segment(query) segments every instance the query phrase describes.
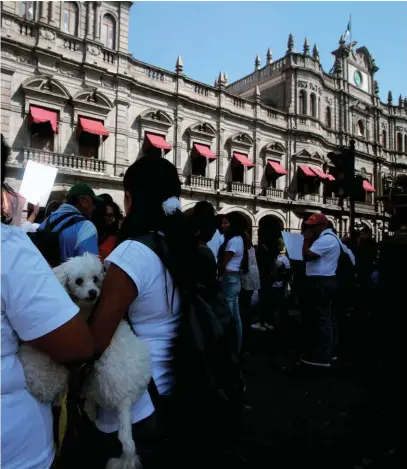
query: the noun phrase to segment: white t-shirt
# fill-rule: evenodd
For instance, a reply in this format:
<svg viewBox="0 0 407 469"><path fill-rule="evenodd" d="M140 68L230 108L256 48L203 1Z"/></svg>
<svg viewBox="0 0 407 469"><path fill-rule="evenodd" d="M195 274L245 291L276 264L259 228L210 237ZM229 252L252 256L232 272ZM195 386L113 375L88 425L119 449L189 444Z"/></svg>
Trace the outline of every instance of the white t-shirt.
<svg viewBox="0 0 407 469"><path fill-rule="evenodd" d="M19 340L29 341L43 336L59 327L73 318L79 310L69 297L38 250L21 229L1 224L1 231L1 347L1 452L3 469L49 469L54 458L52 416L51 405L40 403L27 391L23 369L17 355Z"/></svg>
<svg viewBox="0 0 407 469"><path fill-rule="evenodd" d="M334 276L336 273L337 265L340 253L340 246L338 242L339 238L333 233L331 229L328 229L321 233L318 239L314 242L310 248L310 251L320 256L318 259L306 262L306 276Z"/></svg>
<svg viewBox="0 0 407 469"><path fill-rule="evenodd" d="M284 270L286 270L290 269L290 264L289 260L286 255L282 254L281 254L277 257L276 262L276 268L280 270L284 265ZM272 286L274 288L282 288L284 285L284 281L275 281Z"/></svg>
<svg viewBox="0 0 407 469"><path fill-rule="evenodd" d="M224 236L218 231L220 230L216 230L216 231L212 238L207 244L207 245L211 250L215 257L216 261L218 261L218 253L221 246L223 245L224 241Z"/></svg>
<svg viewBox="0 0 407 469"><path fill-rule="evenodd" d="M143 244L136 241L127 240L120 244L108 257L104 262L107 269L112 262L122 269L133 281L137 287L138 295L129 307L129 317L137 336L148 344L153 366L153 377L158 390L161 395L170 394L174 383L172 362L173 354L173 339L175 338L180 318L180 297L178 291L175 292L173 303L173 283L170 274L165 270L159 258L153 251ZM147 391L132 408L132 423L138 422L150 416L155 409ZM103 432L110 433L118 430L118 420L116 412L99 408L96 423L97 427Z"/></svg>
<svg viewBox="0 0 407 469"><path fill-rule="evenodd" d="M244 253L244 245L242 237L236 236L229 240L225 248L225 252L233 252L234 254L229 262L226 267L226 271L237 272L241 271L241 264L243 259Z"/></svg>

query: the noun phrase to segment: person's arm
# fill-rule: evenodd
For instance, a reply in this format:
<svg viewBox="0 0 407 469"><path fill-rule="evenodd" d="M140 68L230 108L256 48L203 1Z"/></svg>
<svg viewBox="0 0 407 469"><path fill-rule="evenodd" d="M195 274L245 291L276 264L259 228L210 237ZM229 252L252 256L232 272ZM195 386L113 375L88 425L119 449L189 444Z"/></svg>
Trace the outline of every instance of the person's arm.
<svg viewBox="0 0 407 469"><path fill-rule="evenodd" d="M33 211L27 219L28 222L32 224L34 223L38 215L40 207L38 203L34 208Z"/></svg>
<svg viewBox="0 0 407 469"><path fill-rule="evenodd" d="M303 250L302 248L303 258L305 262L306 262L318 259L321 255L314 253L311 249L312 244L316 241L316 236L314 230L310 228L307 228L304 232L303 237L304 235Z"/></svg>
<svg viewBox="0 0 407 469"><path fill-rule="evenodd" d="M113 263L111 263L108 269L103 285L99 302L94 312L91 320L90 329L93 337L96 353L101 354L107 349L120 322L128 311L131 304L138 296L137 286L129 276L118 266Z"/></svg>
<svg viewBox="0 0 407 469"><path fill-rule="evenodd" d="M235 254L235 252L229 251L225 251L223 256L219 263L219 273L222 274L224 273L228 264Z"/></svg>
<svg viewBox="0 0 407 469"><path fill-rule="evenodd" d="M93 340L86 322L78 313L79 309L72 301L48 265L34 245L28 239L20 241L18 252L4 252L8 262L3 266L2 283L6 315L11 325L21 340L29 343L51 357L54 361L67 362L90 358L93 354Z"/></svg>

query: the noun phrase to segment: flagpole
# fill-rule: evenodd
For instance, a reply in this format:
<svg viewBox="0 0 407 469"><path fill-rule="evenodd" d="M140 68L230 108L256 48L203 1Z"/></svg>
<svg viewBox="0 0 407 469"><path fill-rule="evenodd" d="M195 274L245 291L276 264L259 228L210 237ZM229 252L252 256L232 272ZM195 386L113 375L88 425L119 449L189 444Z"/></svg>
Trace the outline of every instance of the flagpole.
<svg viewBox="0 0 407 469"><path fill-rule="evenodd" d="M350 42L352 48L352 26L351 17L351 13L350 16L349 24L350 28Z"/></svg>

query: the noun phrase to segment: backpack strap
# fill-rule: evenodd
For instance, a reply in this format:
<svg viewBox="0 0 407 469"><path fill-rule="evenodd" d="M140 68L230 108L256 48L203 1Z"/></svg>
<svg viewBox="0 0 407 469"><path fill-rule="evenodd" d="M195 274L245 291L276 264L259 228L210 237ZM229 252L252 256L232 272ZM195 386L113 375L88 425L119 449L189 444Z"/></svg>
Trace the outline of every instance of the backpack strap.
<svg viewBox="0 0 407 469"><path fill-rule="evenodd" d="M53 233L57 233L59 234L66 229L73 226L78 223L82 221L86 221L86 219L84 217L78 216L79 217L75 216L69 220L61 227L57 230L53 231Z"/></svg>
<svg viewBox="0 0 407 469"><path fill-rule="evenodd" d="M344 249L343 248L342 244L337 236L332 233L327 233L322 236L324 236L329 235L334 237L337 241L339 245L340 249L340 251L346 254L347 255L348 255Z"/></svg>
<svg viewBox="0 0 407 469"><path fill-rule="evenodd" d="M82 216L78 214L77 216L75 212L70 212L62 215L51 222L51 217L48 217L48 218L45 225L43 229L39 230L42 231L49 232L53 232L54 228L59 225L62 221L67 219L67 218L71 217L76 220L79 218L80 220L84 220L86 219ZM72 226L72 224L70 224L71 220L70 220L61 228L54 232L58 233L60 232L67 227ZM78 222L73 223L74 224Z"/></svg>

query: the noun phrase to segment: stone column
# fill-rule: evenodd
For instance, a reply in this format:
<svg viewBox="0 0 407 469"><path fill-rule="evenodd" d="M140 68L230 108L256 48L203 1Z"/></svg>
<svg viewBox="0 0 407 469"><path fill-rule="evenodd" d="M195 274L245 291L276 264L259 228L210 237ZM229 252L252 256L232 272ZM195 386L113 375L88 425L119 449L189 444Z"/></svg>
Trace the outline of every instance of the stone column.
<svg viewBox="0 0 407 469"><path fill-rule="evenodd" d="M86 38L88 39L92 39L93 35L92 26L92 2L88 1L87 3L86 1Z"/></svg>
<svg viewBox="0 0 407 469"><path fill-rule="evenodd" d="M47 20L47 13L48 1L43 1L39 3L40 11L40 16L39 20L42 22L46 22Z"/></svg>
<svg viewBox="0 0 407 469"><path fill-rule="evenodd" d="M56 26L55 13L55 3L54 1L50 1L49 4L49 23L54 26ZM62 9L62 5L61 3L61 7Z"/></svg>
<svg viewBox="0 0 407 469"><path fill-rule="evenodd" d="M94 39L96 40L100 40L100 10L101 2L96 2L95 9L95 24Z"/></svg>

